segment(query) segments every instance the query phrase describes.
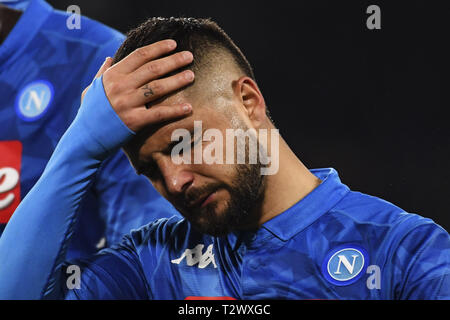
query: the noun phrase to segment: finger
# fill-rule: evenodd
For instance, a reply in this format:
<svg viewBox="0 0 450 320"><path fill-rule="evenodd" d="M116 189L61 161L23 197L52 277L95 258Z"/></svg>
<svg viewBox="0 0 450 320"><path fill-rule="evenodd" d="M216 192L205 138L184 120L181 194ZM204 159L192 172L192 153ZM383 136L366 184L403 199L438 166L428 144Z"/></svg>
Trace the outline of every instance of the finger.
<svg viewBox="0 0 450 320"><path fill-rule="evenodd" d="M189 104L181 104L183 105L161 106L155 106L150 109L140 108L134 110L137 120L135 124L135 128L129 128L136 132L149 125L154 124L160 123L173 120L191 114L192 110L192 106Z"/></svg>
<svg viewBox="0 0 450 320"><path fill-rule="evenodd" d="M139 89L141 98L144 98L143 102L146 103L153 101L169 94L179 89L180 89L193 82L195 77L194 73L190 70L187 70L166 78L159 79L152 81Z"/></svg>
<svg viewBox="0 0 450 320"><path fill-rule="evenodd" d="M127 103L131 105L137 106L141 106L165 96L180 89L193 82L195 77L193 72L189 70L184 71L169 77L152 81L144 86L135 90L133 93L127 96Z"/></svg>
<svg viewBox="0 0 450 320"><path fill-rule="evenodd" d="M176 48L176 41L169 39L156 42L152 44L139 48L135 50L115 65L116 70L122 73L130 73L137 69L146 63L159 57L172 51Z"/></svg>
<svg viewBox="0 0 450 320"><path fill-rule="evenodd" d="M90 85L84 89L81 95L81 102L82 104L85 95L87 91L90 87Z"/></svg>
<svg viewBox="0 0 450 320"><path fill-rule="evenodd" d="M112 64L113 59L111 57L107 57L98 71L94 78L95 79L99 78Z"/></svg>
<svg viewBox="0 0 450 320"><path fill-rule="evenodd" d="M147 83L164 75L187 65L193 61L193 56L191 52L187 51L183 51L174 54L163 58L154 60L147 63L140 67L131 74L130 77L135 84L136 88L142 86Z"/></svg>

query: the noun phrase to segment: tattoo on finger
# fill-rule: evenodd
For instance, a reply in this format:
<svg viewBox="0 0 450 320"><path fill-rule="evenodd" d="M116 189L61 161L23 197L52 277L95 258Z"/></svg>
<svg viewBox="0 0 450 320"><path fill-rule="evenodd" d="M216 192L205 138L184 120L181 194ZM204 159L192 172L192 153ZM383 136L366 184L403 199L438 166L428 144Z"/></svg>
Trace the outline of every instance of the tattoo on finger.
<svg viewBox="0 0 450 320"><path fill-rule="evenodd" d="M154 95L154 93L152 89L150 88L149 84L147 84L143 87L142 88L144 91L144 96L147 97Z"/></svg>

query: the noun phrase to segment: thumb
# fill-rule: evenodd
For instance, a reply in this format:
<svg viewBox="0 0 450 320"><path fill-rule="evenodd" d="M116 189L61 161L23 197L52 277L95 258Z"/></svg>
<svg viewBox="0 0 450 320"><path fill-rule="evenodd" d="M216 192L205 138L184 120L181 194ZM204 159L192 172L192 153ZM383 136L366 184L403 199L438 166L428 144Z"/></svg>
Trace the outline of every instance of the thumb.
<svg viewBox="0 0 450 320"><path fill-rule="evenodd" d="M107 57L98 71L94 78L94 80L102 76L103 74L112 64L113 59L111 57ZM82 102L87 91L90 87L91 85L88 86L88 87L83 90L81 97L81 102Z"/></svg>
<svg viewBox="0 0 450 320"><path fill-rule="evenodd" d="M95 79L99 78L112 64L113 59L111 57L107 57L98 71L94 78Z"/></svg>

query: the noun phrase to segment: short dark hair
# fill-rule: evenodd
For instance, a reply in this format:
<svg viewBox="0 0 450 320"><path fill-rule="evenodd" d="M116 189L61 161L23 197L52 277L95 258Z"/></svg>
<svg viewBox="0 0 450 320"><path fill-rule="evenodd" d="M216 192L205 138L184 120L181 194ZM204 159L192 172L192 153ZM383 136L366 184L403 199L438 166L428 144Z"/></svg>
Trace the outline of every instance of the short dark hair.
<svg viewBox="0 0 450 320"><path fill-rule="evenodd" d="M138 48L166 39L174 39L177 43L177 49L173 52L188 51L193 52L194 60L191 65L176 71L177 72L183 69L191 68L195 72L208 50L214 49L225 50L230 53L239 69L247 76L255 80L255 78L252 67L242 52L225 32L211 19L175 17L166 18L160 17L152 17L134 29L128 32L126 39L116 53L114 59L114 63L119 61Z"/></svg>
<svg viewBox="0 0 450 320"><path fill-rule="evenodd" d="M166 39L174 39L177 43L177 47L174 52L188 51L192 52L194 59L190 65L175 71L167 75L168 76L186 69L192 69L195 73L201 69L202 59L212 50L221 50L230 54L238 68L245 75L256 81L252 66L239 48L233 41L217 23L208 18L176 17L165 18L163 17L152 17L127 33L127 37L115 54L113 63L117 63L138 48ZM273 124L274 122L271 117L270 112L268 107L266 107L266 115Z"/></svg>

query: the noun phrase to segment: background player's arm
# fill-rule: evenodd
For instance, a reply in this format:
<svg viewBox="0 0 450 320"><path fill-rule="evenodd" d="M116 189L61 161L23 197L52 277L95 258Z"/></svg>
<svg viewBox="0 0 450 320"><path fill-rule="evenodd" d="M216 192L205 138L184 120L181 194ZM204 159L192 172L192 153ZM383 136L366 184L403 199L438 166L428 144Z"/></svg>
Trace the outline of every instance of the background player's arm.
<svg viewBox="0 0 450 320"><path fill-rule="evenodd" d="M187 71L162 79L161 76L188 64L192 61L192 55L175 54L161 59L157 58L175 49L172 41L162 41L137 50L112 67L108 68L112 59L107 60L97 76L104 75L95 80L87 92L77 116L58 144L43 174L37 183L24 199L13 215L0 240L0 261L9 261L0 265L0 299L38 299L44 297L57 298L60 291L60 274L66 248L69 240L78 206L102 161L115 152L131 138L135 132L146 126L190 114L191 106L160 106L147 110L145 104L180 88L191 82L194 77L186 77ZM143 95L141 87L147 83L152 87L156 81L160 82L157 87L165 89L150 96ZM160 74L151 73L149 67L151 63L159 65Z"/></svg>

